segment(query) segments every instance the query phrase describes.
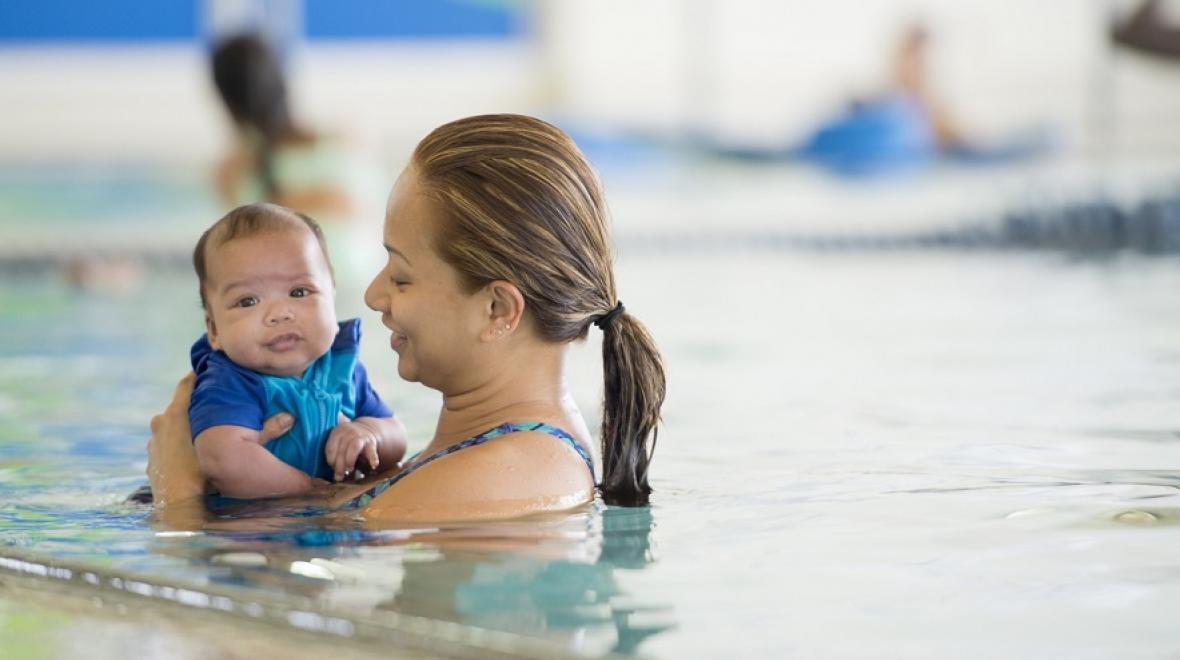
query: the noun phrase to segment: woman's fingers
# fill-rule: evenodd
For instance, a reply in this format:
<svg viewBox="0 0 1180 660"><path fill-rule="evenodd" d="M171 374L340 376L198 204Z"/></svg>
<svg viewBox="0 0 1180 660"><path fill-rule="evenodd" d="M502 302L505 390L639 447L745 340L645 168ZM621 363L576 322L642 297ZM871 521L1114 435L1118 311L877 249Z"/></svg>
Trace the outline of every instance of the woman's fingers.
<svg viewBox="0 0 1180 660"><path fill-rule="evenodd" d="M294 417L289 413L279 413L267 419L264 423L258 437L259 444L264 444L287 433L293 426L295 421Z"/></svg>
<svg viewBox="0 0 1180 660"><path fill-rule="evenodd" d="M148 461L147 471L157 506L161 506L168 501L176 501L200 495L203 491L204 479L200 471L192 444L187 409L195 378L190 372L178 383L172 400L164 412L153 417L150 423L152 436L147 445Z"/></svg>
<svg viewBox="0 0 1180 660"><path fill-rule="evenodd" d="M195 373L189 372L179 381L174 391L174 396L170 404L171 408L181 408L187 410L195 381Z"/></svg>

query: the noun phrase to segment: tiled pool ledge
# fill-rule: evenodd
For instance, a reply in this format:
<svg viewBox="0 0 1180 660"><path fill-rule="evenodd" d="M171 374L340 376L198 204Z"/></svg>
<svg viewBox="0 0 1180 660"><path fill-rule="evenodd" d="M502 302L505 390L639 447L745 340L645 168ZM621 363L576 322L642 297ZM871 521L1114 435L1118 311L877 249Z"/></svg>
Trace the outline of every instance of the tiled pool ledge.
<svg viewBox="0 0 1180 660"><path fill-rule="evenodd" d="M550 641L388 611L367 613L339 611L317 605L302 597L284 598L271 594L217 586L194 584L51 557L4 547L0 552L0 599L20 601L31 593L43 598L52 593L50 602L83 603L95 608L104 608L134 622L137 616L173 614L184 617L197 617L216 626L225 626L236 635L251 636L268 633L301 643L330 646L337 651L348 650L372 654L404 654L409 657L476 658L589 658Z"/></svg>

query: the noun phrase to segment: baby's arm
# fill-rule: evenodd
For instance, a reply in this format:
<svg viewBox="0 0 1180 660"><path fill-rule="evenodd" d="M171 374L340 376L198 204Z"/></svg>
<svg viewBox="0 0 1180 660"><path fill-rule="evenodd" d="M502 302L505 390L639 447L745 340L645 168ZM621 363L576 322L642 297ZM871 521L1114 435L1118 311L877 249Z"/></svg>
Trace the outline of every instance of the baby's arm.
<svg viewBox="0 0 1180 660"><path fill-rule="evenodd" d="M406 453L406 434L404 425L396 417L359 417L351 421L342 415L339 422L331 432L325 448L326 459L334 470L334 479L341 482L355 467L359 457L364 456L374 472L380 469L395 466Z"/></svg>
<svg viewBox="0 0 1180 660"><path fill-rule="evenodd" d="M279 497L302 494L311 490L315 479L280 460L262 446L262 434L258 431L241 426L217 425L203 431L195 438L195 449L202 473L222 495L237 498Z"/></svg>

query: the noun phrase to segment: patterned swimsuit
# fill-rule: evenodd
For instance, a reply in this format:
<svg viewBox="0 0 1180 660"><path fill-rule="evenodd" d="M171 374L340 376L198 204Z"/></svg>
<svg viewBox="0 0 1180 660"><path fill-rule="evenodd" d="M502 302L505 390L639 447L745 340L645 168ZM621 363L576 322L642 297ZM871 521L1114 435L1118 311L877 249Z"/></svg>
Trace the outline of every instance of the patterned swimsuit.
<svg viewBox="0 0 1180 660"><path fill-rule="evenodd" d="M528 431L540 431L564 442L574 449L582 458L590 471L592 479L597 484L593 462L588 452L567 432L548 424L536 422L523 422L502 424L478 435L446 448L408 467L396 475L376 485L348 502L343 508L360 508L365 506L376 497L399 481L420 468L443 457L472 446L479 445L496 438L513 433Z"/></svg>

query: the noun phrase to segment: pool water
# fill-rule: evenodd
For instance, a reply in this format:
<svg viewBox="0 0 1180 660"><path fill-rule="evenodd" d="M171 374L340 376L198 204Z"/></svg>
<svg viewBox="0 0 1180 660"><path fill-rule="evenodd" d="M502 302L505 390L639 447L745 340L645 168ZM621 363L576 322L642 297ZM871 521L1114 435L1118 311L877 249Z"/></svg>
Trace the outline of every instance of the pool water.
<svg viewBox="0 0 1180 660"><path fill-rule="evenodd" d="M1103 658L1165 658L1180 645L1174 614L1180 606L1180 405L1180 262L1119 253L1085 260L1051 252L951 251L872 251L829 254L783 249L684 250L623 243L618 263L621 298L655 335L668 363L669 394L653 472L653 505L635 510L595 505L559 517L436 529L390 530L314 518L260 519L257 508L222 511L223 530L179 535L122 498L142 482L147 421L167 400L201 325L192 276L180 270L151 271L134 287L76 289L50 276L12 276L0 282L0 553L50 557L224 594L243 603L254 597L371 623L423 620L457 623L472 645L479 629L511 634L497 642L534 656L560 652L668 657ZM361 353L378 388L402 416L419 448L432 429L438 396L400 380L374 315ZM573 350L572 387L585 413L594 418L601 388L596 337ZM0 610L0 632L24 615L9 601ZM342 305L357 309L358 286L341 290ZM248 629L234 631L244 645L256 639Z"/></svg>

